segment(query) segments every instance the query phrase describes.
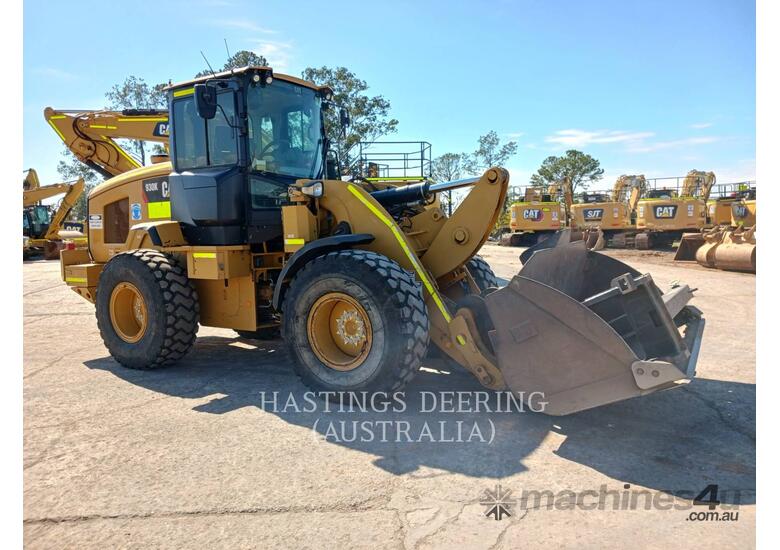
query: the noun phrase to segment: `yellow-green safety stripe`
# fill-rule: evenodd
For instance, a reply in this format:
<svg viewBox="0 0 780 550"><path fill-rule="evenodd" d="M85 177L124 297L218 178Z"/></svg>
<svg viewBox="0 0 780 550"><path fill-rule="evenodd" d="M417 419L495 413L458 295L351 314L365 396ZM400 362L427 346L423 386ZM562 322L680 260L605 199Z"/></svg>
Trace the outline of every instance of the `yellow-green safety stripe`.
<svg viewBox="0 0 780 550"><path fill-rule="evenodd" d="M286 238L284 241L285 245L304 245L305 243L305 239L301 238Z"/></svg>
<svg viewBox="0 0 780 550"><path fill-rule="evenodd" d="M160 201L158 202L149 202L147 206L148 208L148 217L151 219L170 218L171 212L170 201Z"/></svg>
<svg viewBox="0 0 780 550"><path fill-rule="evenodd" d="M436 289L431 282L425 270L416 254L409 248L403 234L394 221L386 216L369 201L365 197L358 188L351 184L348 184L348 190L363 204L381 221L390 229L415 270L422 283L428 291L447 323L451 322L452 318Z"/></svg>
<svg viewBox="0 0 780 550"><path fill-rule="evenodd" d="M214 252L193 252L193 257L196 258L212 259L216 258L216 253Z"/></svg>
<svg viewBox="0 0 780 550"><path fill-rule="evenodd" d="M87 278L73 277L66 277L65 281L68 283L85 283L87 282Z"/></svg>
<svg viewBox="0 0 780 550"><path fill-rule="evenodd" d="M174 91L173 94L174 97L182 97L186 96L191 95L194 93L194 87L190 88L188 88Z"/></svg>

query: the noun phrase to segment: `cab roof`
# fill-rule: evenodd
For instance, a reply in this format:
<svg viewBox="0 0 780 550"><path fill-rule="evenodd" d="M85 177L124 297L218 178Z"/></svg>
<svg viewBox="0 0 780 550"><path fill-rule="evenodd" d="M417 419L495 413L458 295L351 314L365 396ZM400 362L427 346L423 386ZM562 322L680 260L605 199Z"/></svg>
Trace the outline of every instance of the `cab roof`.
<svg viewBox="0 0 780 550"><path fill-rule="evenodd" d="M228 78L232 76L261 71L273 71L272 67L264 66L244 66L246 67L236 68L207 75L193 79L166 86L163 90L169 90L199 83L216 78ZM273 78L279 79L315 90L322 90L331 89L327 86L319 86L311 82L292 76L279 73L273 73Z"/></svg>

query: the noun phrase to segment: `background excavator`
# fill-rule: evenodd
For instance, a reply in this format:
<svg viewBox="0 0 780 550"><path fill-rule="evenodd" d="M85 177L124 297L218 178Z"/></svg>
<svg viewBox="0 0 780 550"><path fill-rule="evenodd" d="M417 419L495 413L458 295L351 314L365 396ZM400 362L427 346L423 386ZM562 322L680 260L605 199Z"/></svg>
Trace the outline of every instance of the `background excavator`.
<svg viewBox="0 0 780 550"><path fill-rule="evenodd" d="M645 175L621 175L616 181L610 196L605 192L587 192L582 194L582 202L571 205L571 227L581 230L592 229L598 229L602 231L606 242L612 246L619 247L625 247L636 229L635 222L636 206L646 185Z"/></svg>
<svg viewBox="0 0 780 550"><path fill-rule="evenodd" d="M23 183L23 259L42 253L45 259L57 259L63 246L63 239L69 239L85 245L83 224L72 224L69 228L66 219L84 190L84 179L69 183L63 183L41 186L37 173L32 167L26 173ZM60 195L64 195L57 206L43 204L42 201Z"/></svg>
<svg viewBox="0 0 780 550"><path fill-rule="evenodd" d="M160 110L144 110L134 109L119 111L95 110L57 110L48 107L44 112L45 119L77 159L106 178L116 176L142 166L140 162L127 152L117 140L128 139L157 142L167 146L169 130L168 112ZM152 163L166 161L167 155L160 154L151 156Z"/></svg>
<svg viewBox="0 0 780 550"><path fill-rule="evenodd" d="M541 395L547 414L566 414L677 386L693 377L704 325L700 311L687 304L693 292L684 284L665 294L645 275L614 259L586 249L582 240L535 252L506 287L500 288L488 265L477 256L503 208L509 183L509 172L496 166L478 177L446 182L424 181L380 189L358 177L343 182L338 166L332 165L322 122L324 109L334 109L331 90L263 67L245 67L174 85L167 89L172 120L171 161L137 168L108 179L89 193L89 249L64 250L61 255L62 278L73 291L95 304L98 329L112 357L128 368L152 369L176 363L193 347L199 325L229 328L259 337L267 330L280 330L302 381L316 392L393 392L401 390L417 373L431 346L472 373L485 388L514 391L525 402ZM459 189L469 191L450 216L432 204L438 193ZM167 189L168 216L144 201L151 190Z"/></svg>
<svg viewBox="0 0 780 550"><path fill-rule="evenodd" d="M716 181L715 173L692 170L684 177L681 189L653 188L647 190L644 197L639 200L636 219L638 233L635 238L635 246L639 249L648 249L657 246L671 246L673 242L680 240L684 231L700 230L707 225L707 203L712 187Z"/></svg>
<svg viewBox="0 0 780 550"><path fill-rule="evenodd" d="M683 234L674 261L689 261L696 260L700 265L711 268L756 273L756 191L754 183L748 182L735 184L725 184L715 189L716 196L708 202L708 226L700 231Z"/></svg>
<svg viewBox="0 0 780 550"><path fill-rule="evenodd" d="M525 189L524 199L510 205L510 231L501 237L501 244L512 246L531 246L555 233L559 230L566 227L570 208L572 204L572 193L571 184L569 178L565 178L560 181L544 187L530 186Z"/></svg>

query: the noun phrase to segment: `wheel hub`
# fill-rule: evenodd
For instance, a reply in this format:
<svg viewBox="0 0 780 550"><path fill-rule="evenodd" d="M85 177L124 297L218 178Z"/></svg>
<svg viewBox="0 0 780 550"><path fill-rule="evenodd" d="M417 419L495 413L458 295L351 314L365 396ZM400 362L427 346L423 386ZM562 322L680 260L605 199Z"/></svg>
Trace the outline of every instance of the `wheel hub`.
<svg viewBox="0 0 780 550"><path fill-rule="evenodd" d="M148 312L143 296L136 286L128 282L121 282L113 289L109 303L109 313L113 329L120 338L128 343L138 342L145 334L148 322Z"/></svg>
<svg viewBox="0 0 780 550"><path fill-rule="evenodd" d="M321 362L330 368L341 371L350 371L360 366L369 354L372 342L372 327L367 313L362 305L349 295L338 292L324 294L315 302L310 311L307 322L307 334L312 350Z"/></svg>

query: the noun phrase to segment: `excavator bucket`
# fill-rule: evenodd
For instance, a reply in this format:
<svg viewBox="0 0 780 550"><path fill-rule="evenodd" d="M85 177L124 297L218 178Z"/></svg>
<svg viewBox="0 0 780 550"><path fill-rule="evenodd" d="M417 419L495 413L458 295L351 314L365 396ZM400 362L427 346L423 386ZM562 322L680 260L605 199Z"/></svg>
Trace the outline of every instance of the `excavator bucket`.
<svg viewBox="0 0 780 550"><path fill-rule="evenodd" d="M663 295L649 275L643 275L620 261L587 249L584 241L565 242L568 238L561 238L556 246L535 250L508 286L486 295L485 302L492 326L489 338L506 385L525 399L534 392L542 392L547 403L545 413L563 415L673 387L693 377L704 326L700 310L687 304L693 293L685 284Z"/></svg>
<svg viewBox="0 0 780 550"><path fill-rule="evenodd" d="M705 242L703 234L699 232L695 233L684 233L682 236L673 261L695 261L697 251Z"/></svg>
<svg viewBox="0 0 780 550"><path fill-rule="evenodd" d="M701 266L733 271L756 272L756 245L755 226L748 229L741 228L731 229L716 228L702 236L703 243L696 252L695 259Z"/></svg>

